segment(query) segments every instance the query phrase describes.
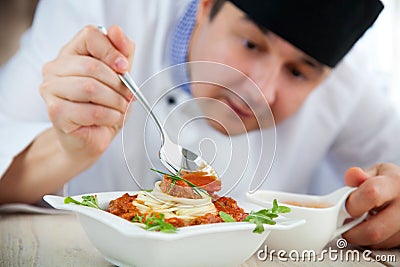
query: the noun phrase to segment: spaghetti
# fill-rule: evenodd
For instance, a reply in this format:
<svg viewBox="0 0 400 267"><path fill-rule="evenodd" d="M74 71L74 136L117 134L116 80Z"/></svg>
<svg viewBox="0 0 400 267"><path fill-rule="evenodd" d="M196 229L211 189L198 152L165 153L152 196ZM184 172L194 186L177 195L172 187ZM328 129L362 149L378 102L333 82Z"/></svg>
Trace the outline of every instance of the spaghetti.
<svg viewBox="0 0 400 267"><path fill-rule="evenodd" d="M161 181L156 182L155 186L151 192L141 191L138 193L136 199L131 203L143 214L152 212L164 214L165 219L176 218L187 220L193 219L197 217L203 216L208 213L216 215L217 211L212 201L211 196L203 192L200 192L201 198L191 199L192 198L175 197L161 191L160 187Z"/></svg>

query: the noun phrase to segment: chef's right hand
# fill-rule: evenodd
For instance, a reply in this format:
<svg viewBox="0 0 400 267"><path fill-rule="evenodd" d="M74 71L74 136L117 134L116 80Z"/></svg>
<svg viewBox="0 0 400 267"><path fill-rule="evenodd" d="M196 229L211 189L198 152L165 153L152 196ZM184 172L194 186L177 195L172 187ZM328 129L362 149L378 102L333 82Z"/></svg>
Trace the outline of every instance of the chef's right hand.
<svg viewBox="0 0 400 267"><path fill-rule="evenodd" d="M118 26L110 27L107 37L95 26L87 26L76 35L60 52L56 59L44 65L43 70L43 82L40 88L41 94L46 103L49 116L57 133L59 142L64 151L74 157L98 158L107 148L112 140L122 127L124 115L133 96L118 78L117 73L123 73L130 70L135 49L134 44L122 31Z"/></svg>

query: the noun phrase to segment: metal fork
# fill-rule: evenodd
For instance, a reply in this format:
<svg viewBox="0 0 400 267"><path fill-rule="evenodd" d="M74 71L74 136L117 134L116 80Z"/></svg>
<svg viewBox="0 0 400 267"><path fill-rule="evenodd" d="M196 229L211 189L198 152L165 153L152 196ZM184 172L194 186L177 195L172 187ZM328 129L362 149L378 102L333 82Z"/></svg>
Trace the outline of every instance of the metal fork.
<svg viewBox="0 0 400 267"><path fill-rule="evenodd" d="M153 112L147 100L128 72L125 72L123 75L117 74L120 79L147 111L154 122L160 133L161 139L161 146L159 152L159 158L162 163L171 173L175 174L181 171L194 172L199 171L206 172L210 175L217 177L215 170L205 161L198 155L191 151L173 142L169 137L160 121ZM104 35L107 35L107 31L105 27L99 25L98 28Z"/></svg>

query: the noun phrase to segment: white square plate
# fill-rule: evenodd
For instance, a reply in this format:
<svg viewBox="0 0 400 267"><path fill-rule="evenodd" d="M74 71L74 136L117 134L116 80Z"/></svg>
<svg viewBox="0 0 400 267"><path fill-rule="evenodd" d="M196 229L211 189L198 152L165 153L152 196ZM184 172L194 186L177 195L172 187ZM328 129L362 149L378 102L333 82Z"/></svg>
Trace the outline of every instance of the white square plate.
<svg viewBox="0 0 400 267"><path fill-rule="evenodd" d="M108 261L119 266L186 266L237 266L252 256L265 240L270 232L274 230L288 230L303 224L304 220L288 218L281 216L275 219L276 225L264 225L265 231L261 234L253 233L256 224L244 222L205 224L178 228L177 233L167 233L147 231L135 224L103 210L72 204L64 204L64 197L45 195L44 200L57 209L68 210L76 212L83 228L90 240ZM83 195L97 195L100 207L106 209L110 201L122 196L125 192L104 192L102 193L92 193ZM260 206L246 202L237 202L246 212L261 210ZM78 196L71 196L80 202L82 194ZM131 195L138 192L126 192Z"/></svg>

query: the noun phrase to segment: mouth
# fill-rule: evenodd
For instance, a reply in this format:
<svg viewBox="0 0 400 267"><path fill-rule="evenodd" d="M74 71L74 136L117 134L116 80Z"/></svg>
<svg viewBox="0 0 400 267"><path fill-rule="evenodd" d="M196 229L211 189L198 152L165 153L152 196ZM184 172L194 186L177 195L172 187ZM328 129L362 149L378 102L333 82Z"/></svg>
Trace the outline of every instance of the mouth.
<svg viewBox="0 0 400 267"><path fill-rule="evenodd" d="M247 118L254 117L254 114L252 110L247 105L245 106L239 105L234 102L228 98L226 98L226 104L238 115L243 118Z"/></svg>

